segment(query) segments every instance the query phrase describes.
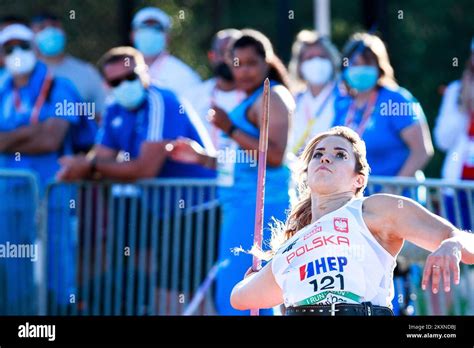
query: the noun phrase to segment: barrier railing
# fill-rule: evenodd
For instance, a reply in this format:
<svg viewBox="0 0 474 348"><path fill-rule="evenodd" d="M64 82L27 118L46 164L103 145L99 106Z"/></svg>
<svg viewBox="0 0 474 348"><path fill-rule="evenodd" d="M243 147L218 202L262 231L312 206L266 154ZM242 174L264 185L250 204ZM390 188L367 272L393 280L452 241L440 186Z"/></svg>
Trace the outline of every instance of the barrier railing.
<svg viewBox="0 0 474 348"><path fill-rule="evenodd" d="M83 182L74 184L56 183L47 189L47 221L45 225L48 238L48 275L47 288L48 300L47 313L53 315L154 315L181 314L215 261L218 221L219 216L215 182L211 180L192 179L188 180L163 179L126 184ZM209 290L195 314L213 314L212 294Z"/></svg>
<svg viewBox="0 0 474 348"><path fill-rule="evenodd" d="M39 281L43 275L41 274L40 257L41 244L37 234L37 221L38 191L35 177L29 172L18 170L0 170L0 308L0 315L33 315L39 313L40 307L38 288Z"/></svg>
<svg viewBox="0 0 474 348"><path fill-rule="evenodd" d="M449 220L457 227L464 230L472 230L474 222L474 182L463 181L459 182L449 182L438 179L432 179L418 180L414 178L384 177L378 177L372 176L369 180L367 191L371 193L378 192L392 193L406 196L416 200L432 212ZM400 303L412 302L417 315L474 315L474 267L470 265L461 265L461 281L459 286L452 286L450 294L442 291L435 295L430 291L422 291L420 286L423 268L428 252L407 242L401 252L399 258L404 258L410 267L410 271L405 273L408 278L406 291L401 290L401 276L395 276L396 294L396 302L398 295ZM403 298L410 295L411 299Z"/></svg>
<svg viewBox="0 0 474 348"><path fill-rule="evenodd" d="M129 184L87 182L75 183L54 183L47 188L45 202L40 210L35 177L28 172L18 171L0 171L0 227L0 315L46 314L53 315L153 315L182 314L215 261L218 235L219 215L215 182L211 180L152 180ZM411 178L371 177L368 190L401 194L414 198L433 212L447 218L460 228L469 229L474 217L474 182L448 183L442 180L430 179L421 182ZM474 315L474 270L472 266L462 265L461 285L452 287L451 293L434 295L420 289L421 272L427 253L407 242L401 254L410 266L407 295L411 297L416 314L463 315ZM215 314L211 288L194 314ZM405 287L403 278L397 278L396 287Z"/></svg>

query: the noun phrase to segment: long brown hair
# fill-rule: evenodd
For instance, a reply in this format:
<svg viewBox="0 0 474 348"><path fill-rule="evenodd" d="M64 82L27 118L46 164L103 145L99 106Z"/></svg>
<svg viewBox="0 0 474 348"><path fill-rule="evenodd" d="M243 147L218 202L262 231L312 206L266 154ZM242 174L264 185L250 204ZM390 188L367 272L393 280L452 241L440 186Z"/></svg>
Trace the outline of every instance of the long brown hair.
<svg viewBox="0 0 474 348"><path fill-rule="evenodd" d="M365 177L365 181L364 185L355 191L355 197L362 197L364 189L366 187L370 169L366 156L366 148L365 143L356 132L347 127L342 126L338 126L330 129L315 136L307 145L299 158L300 164L300 168L298 178L298 192L299 200L294 206L289 213L285 224L277 221L272 228L272 236L270 242L270 246L273 253L287 240L292 237L295 233L311 223L312 218L310 189L307 184L307 174L308 166L313 156L314 151L317 145L324 139L331 136L339 136L347 140L351 143L356 162L354 170L356 174L361 174Z"/></svg>

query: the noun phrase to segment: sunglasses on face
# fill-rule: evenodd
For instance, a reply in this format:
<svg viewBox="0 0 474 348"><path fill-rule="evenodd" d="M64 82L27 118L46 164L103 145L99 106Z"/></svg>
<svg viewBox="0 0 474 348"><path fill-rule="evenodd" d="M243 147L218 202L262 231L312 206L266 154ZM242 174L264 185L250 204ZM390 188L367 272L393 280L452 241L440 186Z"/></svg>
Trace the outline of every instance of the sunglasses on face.
<svg viewBox="0 0 474 348"><path fill-rule="evenodd" d="M111 87L115 87L119 86L122 82L126 80L129 81L133 81L137 79L138 77L138 75L134 72L129 73L129 74L119 78L111 80L107 80L107 82Z"/></svg>
<svg viewBox="0 0 474 348"><path fill-rule="evenodd" d="M32 47L31 46L29 42L20 42L22 43L12 44L7 44L3 46L3 49L6 55L8 55L12 53L17 46L23 50L28 50Z"/></svg>

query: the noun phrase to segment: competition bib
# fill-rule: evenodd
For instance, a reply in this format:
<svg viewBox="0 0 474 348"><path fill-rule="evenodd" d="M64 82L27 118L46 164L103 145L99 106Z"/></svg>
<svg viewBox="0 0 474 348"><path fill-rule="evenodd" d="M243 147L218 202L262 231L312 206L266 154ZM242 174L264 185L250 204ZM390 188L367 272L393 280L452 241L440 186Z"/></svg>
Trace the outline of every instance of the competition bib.
<svg viewBox="0 0 474 348"><path fill-rule="evenodd" d="M348 208L354 204L348 202L346 206L324 216L317 221L300 230L279 249L272 260L272 271L278 284L282 290L284 302L286 307L310 305L328 305L340 303L355 304L367 301L374 301L379 304L386 305L390 296L391 286L389 274L393 269L395 260L385 251L380 250L384 254L378 255L375 250L379 250L381 246L375 247L377 242L368 230L362 234L361 229L367 227L359 223L359 218L353 215L354 210ZM360 203L360 199L353 202Z"/></svg>

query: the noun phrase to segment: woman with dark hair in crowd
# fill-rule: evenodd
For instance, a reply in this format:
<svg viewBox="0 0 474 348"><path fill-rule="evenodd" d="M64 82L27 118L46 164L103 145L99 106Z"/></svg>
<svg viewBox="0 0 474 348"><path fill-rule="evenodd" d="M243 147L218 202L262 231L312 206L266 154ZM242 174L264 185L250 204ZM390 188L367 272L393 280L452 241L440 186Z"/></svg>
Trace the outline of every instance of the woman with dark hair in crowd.
<svg viewBox="0 0 474 348"><path fill-rule="evenodd" d="M257 157L261 116L263 112L263 83L266 78L270 78L270 114L268 143L264 227L275 218L283 221L289 203L288 189L290 172L284 162L290 115L294 109L294 100L288 89L288 78L286 70L280 59L275 54L268 38L258 31L246 29L242 31L242 36L231 45L231 66L237 88L244 91L247 97L233 110L228 114L218 107L214 107L210 121L225 134L220 140L217 157L206 153L197 143L185 139L176 141L171 155L173 159L201 164L210 167L218 167L219 194L223 216L219 244L219 259L229 259L230 263L224 271L218 274L216 282L216 304L218 315L244 315L250 312L238 311L232 308L229 301L232 288L247 268L251 258L249 254L234 255L230 250L236 247L250 248L253 242L253 232L255 217L257 166ZM262 314L271 314L268 310Z"/></svg>
<svg viewBox="0 0 474 348"><path fill-rule="evenodd" d="M338 98L335 103L336 119L333 126L343 125L355 130L365 142L367 147L367 158L371 166L371 174L375 176L400 176L413 177L417 171L421 171L433 155L434 151L427 122L421 105L411 93L397 84L394 73L385 44L378 36L367 33L354 33L343 48L342 75L343 81L348 91L347 97ZM395 271L395 280L397 284L405 282L406 278L397 267ZM398 314L404 311L396 295L394 305L394 312ZM374 186L369 194L380 191L380 186ZM401 194L413 198L408 190L404 190ZM409 294L399 294L404 298L410 298ZM399 292L400 286L397 286L395 291Z"/></svg>
<svg viewBox="0 0 474 348"><path fill-rule="evenodd" d="M367 145L367 157L372 166L372 175L393 176L414 176L416 171L422 170L434 153L433 147L427 122L420 104L406 89L399 87L395 80L394 74L385 45L379 37L368 33L356 33L351 37L343 50L342 76L350 96L336 100L336 119L333 126L343 125L355 130Z"/></svg>

